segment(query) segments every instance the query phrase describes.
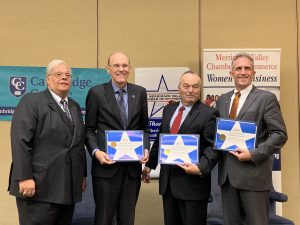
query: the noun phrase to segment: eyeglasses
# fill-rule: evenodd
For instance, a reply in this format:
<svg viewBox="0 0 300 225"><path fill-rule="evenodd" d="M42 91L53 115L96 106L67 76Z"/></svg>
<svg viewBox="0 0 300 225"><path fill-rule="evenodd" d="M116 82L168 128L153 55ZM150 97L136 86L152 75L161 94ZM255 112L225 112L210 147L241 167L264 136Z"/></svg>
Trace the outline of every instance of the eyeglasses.
<svg viewBox="0 0 300 225"><path fill-rule="evenodd" d="M120 69L120 67L121 67L126 70L129 69L130 69L131 66L127 64L111 64L113 65L108 65L114 68L115 69Z"/></svg>
<svg viewBox="0 0 300 225"><path fill-rule="evenodd" d="M49 75L54 75L56 78L61 79L62 79L64 75L66 79L71 79L72 75L73 74L68 73L56 72L58 73L51 74Z"/></svg>

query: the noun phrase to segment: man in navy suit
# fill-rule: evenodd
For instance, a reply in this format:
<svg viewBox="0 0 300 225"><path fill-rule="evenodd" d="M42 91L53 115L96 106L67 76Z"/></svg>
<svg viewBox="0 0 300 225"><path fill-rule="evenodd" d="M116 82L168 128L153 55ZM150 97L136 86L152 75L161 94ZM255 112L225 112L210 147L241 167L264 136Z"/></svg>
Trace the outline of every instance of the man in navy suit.
<svg viewBox="0 0 300 225"><path fill-rule="evenodd" d="M245 220L248 225L269 225L268 221L269 191L272 187L272 168L274 153L278 152L287 140L287 133L285 125L276 96L270 92L258 89L252 84L255 74L253 57L246 53L240 53L233 58L230 74L234 80L235 86L234 90L220 96L217 105L221 117L226 118L232 117L237 120L256 122L257 128L256 144L255 149L250 151L244 148L238 148L234 151L227 152L223 152L219 165L219 176L218 181L221 186L223 207L224 221L224 225L241 225ZM237 107L232 107L236 95L239 99ZM229 112L235 111L234 114Z"/></svg>
<svg viewBox="0 0 300 225"><path fill-rule="evenodd" d="M128 56L121 52L115 52L108 59L107 71L111 76L111 81L107 83L95 86L89 90L86 101L86 145L92 158L92 171L94 200L96 205L95 212L95 225L111 225L115 213L118 225L133 225L135 216L135 208L141 184L142 163L145 163L148 159L148 151L150 144L149 140L148 119L147 94L145 88L127 82L131 67ZM116 162L111 160L106 153L105 130L144 130L144 142L145 154L142 160L133 162ZM124 109L118 106L118 99L121 91L123 98Z"/></svg>
<svg viewBox="0 0 300 225"><path fill-rule="evenodd" d="M176 103L172 103L166 106L163 111L162 122L160 129L160 133L174 133L173 128L178 112L183 108L181 122L177 134L196 134L200 135L199 150L199 164L185 163L181 165L172 165L162 164L161 167L159 181L159 192L163 198L164 217L165 225L206 225L208 197L210 196L211 182L210 172L217 162L219 157L217 152L212 149L215 130L215 124L216 118L219 114L216 110L202 103L199 99L200 96L201 82L200 76L191 71L187 71L181 76L179 84L179 92L181 96L181 101ZM158 163L158 153L159 141L158 137L151 149L149 159L143 171L143 179L145 183L149 182L151 169L155 169Z"/></svg>
<svg viewBox="0 0 300 225"><path fill-rule="evenodd" d="M10 177L10 183L9 190L10 194L16 196L20 225L38 225L42 224L53 225L70 225L71 223L74 210L74 204L82 199L82 193L86 188L86 163L84 143L85 141L85 130L81 115L80 107L77 102L68 97L68 95L71 85L71 77L72 75L70 67L62 60L54 60L47 66L46 77L48 88L43 92L26 94L20 101L14 113L11 126L12 163Z"/></svg>

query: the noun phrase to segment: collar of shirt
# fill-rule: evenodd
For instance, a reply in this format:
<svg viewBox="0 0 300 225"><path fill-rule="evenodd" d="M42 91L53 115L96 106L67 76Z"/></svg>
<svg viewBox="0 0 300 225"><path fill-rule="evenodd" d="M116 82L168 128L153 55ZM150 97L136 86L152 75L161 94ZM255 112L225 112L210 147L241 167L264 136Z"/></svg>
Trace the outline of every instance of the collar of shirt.
<svg viewBox="0 0 300 225"><path fill-rule="evenodd" d="M112 82L111 83L115 94L119 94L116 92L119 91L120 88L115 84ZM128 90L127 92L128 87L127 89L127 83L123 88L127 94Z"/></svg>
<svg viewBox="0 0 300 225"><path fill-rule="evenodd" d="M128 116L128 94L127 90L128 90L127 84L122 88L126 91L123 94L124 104L125 102L126 113L127 118ZM118 92L120 88L112 82L111 82L115 97L116 101L117 99L119 94L118 93Z"/></svg>
<svg viewBox="0 0 300 225"><path fill-rule="evenodd" d="M191 109L193 105L193 104L188 106L184 106L181 101L180 101L179 105L176 110L178 113L178 111L183 105L185 108L184 112L183 110L183 116L184 114L187 115Z"/></svg>
<svg viewBox="0 0 300 225"><path fill-rule="evenodd" d="M62 104L59 102L63 99L55 93L49 89L50 92L55 101L55 103L56 101L58 105L62 108L63 108ZM68 104L68 97L67 97L63 100L66 100Z"/></svg>
<svg viewBox="0 0 300 225"><path fill-rule="evenodd" d="M253 87L253 84L250 85L244 89L240 91L241 95L240 100L244 99L242 100L246 101L245 100L249 94ZM235 89L233 94L232 96L232 100L234 99L235 95L236 91L237 93L238 91L239 90Z"/></svg>
<svg viewBox="0 0 300 225"><path fill-rule="evenodd" d="M237 111L237 115L245 102L246 100L246 99L251 91L253 87L253 84L250 84L249 86L244 89L240 91L241 95L239 102L238 108ZM231 98L231 106L233 101L233 100L235 96L235 93L239 91L236 89L235 89Z"/></svg>
<svg viewBox="0 0 300 225"><path fill-rule="evenodd" d="M69 97L64 98L64 99L60 97L52 91L49 89L50 92L52 96L57 103L57 104L61 105L60 102L62 100L66 100L67 102L68 103L69 103L68 98Z"/></svg>
<svg viewBox="0 0 300 225"><path fill-rule="evenodd" d="M180 125L181 125L187 116L191 109L193 105L189 105L191 106L185 106L184 105L185 109L183 112L181 121ZM183 105L182 102L180 102L173 115L170 122L170 128L177 115L179 110Z"/></svg>

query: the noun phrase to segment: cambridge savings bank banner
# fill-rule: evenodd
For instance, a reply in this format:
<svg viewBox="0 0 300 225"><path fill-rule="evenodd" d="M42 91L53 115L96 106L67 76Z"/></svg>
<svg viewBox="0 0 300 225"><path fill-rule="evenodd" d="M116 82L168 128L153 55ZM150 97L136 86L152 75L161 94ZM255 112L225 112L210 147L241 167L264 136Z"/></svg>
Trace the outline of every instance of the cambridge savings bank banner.
<svg viewBox="0 0 300 225"><path fill-rule="evenodd" d="M23 95L27 93L34 93L45 90L47 86L45 75L46 67L27 67L5 66L0 66L0 121L7 121L11 120L13 114L16 106ZM83 115L85 115L85 100L88 90L95 85L109 81L110 77L107 73L105 69L77 68L72 68L72 87L69 96L75 100L80 104Z"/></svg>

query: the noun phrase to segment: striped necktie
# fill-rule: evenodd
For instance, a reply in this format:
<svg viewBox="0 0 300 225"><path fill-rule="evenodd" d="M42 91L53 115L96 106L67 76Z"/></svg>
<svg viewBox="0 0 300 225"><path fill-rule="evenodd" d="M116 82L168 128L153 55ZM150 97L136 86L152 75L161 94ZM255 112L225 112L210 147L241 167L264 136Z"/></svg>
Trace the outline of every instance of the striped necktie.
<svg viewBox="0 0 300 225"><path fill-rule="evenodd" d="M116 92L118 93L117 101L120 111L120 117L121 115L123 129L126 129L127 125L127 121L126 108L125 104L124 97L125 90L124 89L120 89Z"/></svg>
<svg viewBox="0 0 300 225"><path fill-rule="evenodd" d="M68 104L67 101L62 99L60 102L62 104L64 113L66 114L68 118L72 121L72 118L70 112L68 108Z"/></svg>

